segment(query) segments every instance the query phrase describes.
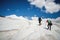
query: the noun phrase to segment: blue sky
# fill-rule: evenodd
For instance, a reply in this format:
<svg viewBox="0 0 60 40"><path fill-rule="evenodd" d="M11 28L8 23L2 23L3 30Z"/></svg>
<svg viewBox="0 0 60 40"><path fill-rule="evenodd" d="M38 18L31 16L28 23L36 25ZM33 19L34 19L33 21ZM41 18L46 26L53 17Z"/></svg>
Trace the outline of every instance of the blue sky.
<svg viewBox="0 0 60 40"><path fill-rule="evenodd" d="M6 16L14 14L18 16L24 16L31 17L35 15L39 17L43 17L42 16L45 18L55 18L60 17L60 11L53 13L54 14L43 12L45 11L41 11L41 9L33 5L29 5L31 4L26 0L0 0L0 15ZM56 3L60 4L60 0L55 0L55 4ZM44 6L42 9L45 10Z"/></svg>

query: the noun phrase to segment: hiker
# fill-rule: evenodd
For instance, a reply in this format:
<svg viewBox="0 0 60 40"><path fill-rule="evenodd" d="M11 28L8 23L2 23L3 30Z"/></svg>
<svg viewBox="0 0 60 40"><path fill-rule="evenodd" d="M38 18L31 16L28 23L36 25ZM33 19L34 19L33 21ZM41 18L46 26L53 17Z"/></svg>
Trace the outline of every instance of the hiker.
<svg viewBox="0 0 60 40"><path fill-rule="evenodd" d="M40 18L37 20L39 21L39 25L41 25L41 23L42 19Z"/></svg>
<svg viewBox="0 0 60 40"><path fill-rule="evenodd" d="M52 24L51 20L47 20L48 25L47 26L50 31L51 29Z"/></svg>

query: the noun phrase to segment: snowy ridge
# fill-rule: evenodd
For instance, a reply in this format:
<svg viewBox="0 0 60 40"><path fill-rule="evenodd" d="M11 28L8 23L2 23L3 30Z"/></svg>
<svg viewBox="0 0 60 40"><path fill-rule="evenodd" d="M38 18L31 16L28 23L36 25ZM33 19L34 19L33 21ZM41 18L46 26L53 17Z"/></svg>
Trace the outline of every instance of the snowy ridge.
<svg viewBox="0 0 60 40"><path fill-rule="evenodd" d="M10 31L6 32L0 32L0 37L1 35L0 40L60 40L60 28L59 24L58 24L54 22L53 23L51 32L50 30L47 30L47 26L46 19L42 19L42 23L41 21L42 25L39 26L38 24L38 20L34 18L31 20L25 20L21 19L17 20L19 19L15 20L6 18L0 18L1 20L0 21L0 25L1 29L0 30L6 30L19 29L19 30Z"/></svg>

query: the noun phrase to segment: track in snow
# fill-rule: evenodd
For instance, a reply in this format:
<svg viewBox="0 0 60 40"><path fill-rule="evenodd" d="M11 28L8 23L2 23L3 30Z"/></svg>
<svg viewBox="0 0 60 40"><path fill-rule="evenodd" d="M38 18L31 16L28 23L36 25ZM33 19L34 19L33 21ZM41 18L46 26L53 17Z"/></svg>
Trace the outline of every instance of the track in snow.
<svg viewBox="0 0 60 40"><path fill-rule="evenodd" d="M58 24L55 24L52 26L52 30L51 31L46 29L47 27L45 23L46 20L44 20L42 21L42 25L39 26L38 24L37 25L35 21L31 22L31 24L29 24L30 25L26 24L26 25L24 25L24 27L20 27L20 29L19 30L7 31L6 32L0 32L0 40L60 40L60 28L59 28L60 26L58 26ZM28 25L28 26L27 26Z"/></svg>

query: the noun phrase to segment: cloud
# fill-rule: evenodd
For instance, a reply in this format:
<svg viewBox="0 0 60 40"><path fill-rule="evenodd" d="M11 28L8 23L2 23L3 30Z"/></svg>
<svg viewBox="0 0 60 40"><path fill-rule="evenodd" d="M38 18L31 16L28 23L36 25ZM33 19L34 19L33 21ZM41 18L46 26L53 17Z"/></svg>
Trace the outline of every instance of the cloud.
<svg viewBox="0 0 60 40"><path fill-rule="evenodd" d="M46 11L47 12L51 13L52 15L52 13L60 11L60 4L56 4L54 1L56 0L28 0L28 3L29 1L31 5L35 5L37 7L41 9L44 7L45 7Z"/></svg>
<svg viewBox="0 0 60 40"><path fill-rule="evenodd" d="M5 16L7 17L5 18L16 19L28 20L26 17L21 16L17 16L14 14L13 15Z"/></svg>
<svg viewBox="0 0 60 40"><path fill-rule="evenodd" d="M6 16L6 18L10 18L8 17L13 18L19 18L14 14L12 15Z"/></svg>

